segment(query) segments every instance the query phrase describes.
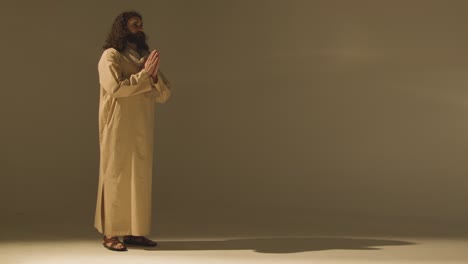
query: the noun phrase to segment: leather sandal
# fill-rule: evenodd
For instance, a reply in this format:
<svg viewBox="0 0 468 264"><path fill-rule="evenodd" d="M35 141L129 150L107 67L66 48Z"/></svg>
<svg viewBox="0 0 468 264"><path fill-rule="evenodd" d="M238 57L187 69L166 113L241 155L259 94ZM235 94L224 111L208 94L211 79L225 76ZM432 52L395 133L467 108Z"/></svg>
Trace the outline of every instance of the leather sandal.
<svg viewBox="0 0 468 264"><path fill-rule="evenodd" d="M127 251L127 249L125 245L120 241L119 241L118 237L114 237L108 238L104 236L102 245L106 248L113 251ZM110 246L109 244L110 242ZM122 246L119 246L120 245Z"/></svg>
<svg viewBox="0 0 468 264"><path fill-rule="evenodd" d="M141 246L150 247L154 247L158 245L157 242L151 240L143 236L125 236L123 240L124 243L130 245Z"/></svg>

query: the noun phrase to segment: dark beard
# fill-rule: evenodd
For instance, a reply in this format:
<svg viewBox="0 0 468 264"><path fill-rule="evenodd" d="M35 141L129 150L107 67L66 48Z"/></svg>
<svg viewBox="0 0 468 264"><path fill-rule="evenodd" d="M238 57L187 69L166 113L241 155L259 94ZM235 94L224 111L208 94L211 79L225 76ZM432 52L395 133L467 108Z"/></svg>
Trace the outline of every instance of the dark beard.
<svg viewBox="0 0 468 264"><path fill-rule="evenodd" d="M147 38L146 34L145 33L140 31L141 32L133 33L129 33L127 37L127 40L128 42L136 44L138 49L143 50L148 50L149 48L146 42Z"/></svg>

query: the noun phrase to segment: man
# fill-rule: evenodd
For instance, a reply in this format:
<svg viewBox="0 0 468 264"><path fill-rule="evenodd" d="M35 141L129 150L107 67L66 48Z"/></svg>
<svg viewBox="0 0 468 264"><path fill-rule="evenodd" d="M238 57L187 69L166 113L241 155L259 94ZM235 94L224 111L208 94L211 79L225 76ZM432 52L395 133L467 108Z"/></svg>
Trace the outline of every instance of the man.
<svg viewBox="0 0 468 264"><path fill-rule="evenodd" d="M170 84L159 69L159 52L154 50L150 53L143 30L142 16L136 12L124 12L115 19L110 33L104 46L104 51L98 64L100 88L99 121L100 166L98 192L94 227L104 235L103 242L104 247L116 251L127 251L126 244L156 247L157 243L145 237L150 233L151 217L151 200L153 145L154 113L155 103L163 103L170 98ZM124 236L123 243L119 240L118 236Z"/></svg>

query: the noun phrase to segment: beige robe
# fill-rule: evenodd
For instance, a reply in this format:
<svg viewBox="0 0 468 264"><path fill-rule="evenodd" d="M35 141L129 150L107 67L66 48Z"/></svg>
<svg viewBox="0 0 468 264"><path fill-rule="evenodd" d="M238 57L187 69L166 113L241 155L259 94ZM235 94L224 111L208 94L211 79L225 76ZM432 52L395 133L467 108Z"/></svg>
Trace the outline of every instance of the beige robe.
<svg viewBox="0 0 468 264"><path fill-rule="evenodd" d="M128 48L121 52L111 48L104 51L98 64L100 88L99 119L100 165L97 200L94 226L99 232L109 236L138 235L146 235L150 234L151 218L151 203L154 117L155 103L164 103L170 96L170 85L164 75L159 71L158 76L158 82L155 84L150 76L142 69L147 52L143 58L135 51Z"/></svg>

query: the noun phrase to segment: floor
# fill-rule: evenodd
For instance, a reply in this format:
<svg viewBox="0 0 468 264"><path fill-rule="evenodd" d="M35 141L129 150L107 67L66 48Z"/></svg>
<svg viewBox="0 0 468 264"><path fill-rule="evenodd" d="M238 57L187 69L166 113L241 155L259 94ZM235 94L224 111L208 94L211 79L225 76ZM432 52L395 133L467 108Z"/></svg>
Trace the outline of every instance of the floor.
<svg viewBox="0 0 468 264"><path fill-rule="evenodd" d="M92 226L91 214L80 219L75 216L45 217L23 215L12 218L4 217L0 218L0 264L106 264L160 263L165 264L192 264L201 263L205 264L252 263L258 264L269 263L293 264L297 263L344 264L388 263L397 264L436 263L445 264L468 264L468 236L455 230L451 233L428 235L414 233L410 236L410 229L390 236L380 234L368 223L365 229L368 233L361 232L357 234L347 233L339 229L339 225L331 223L330 227L316 225L320 229L308 230L299 229L295 232L291 229L281 231L279 228L262 230L260 224L249 230L214 226L205 230L200 227L179 225L157 224L155 234L149 237L160 243L157 248L131 248L126 252L115 252L105 249L100 242L101 237Z"/></svg>
<svg viewBox="0 0 468 264"><path fill-rule="evenodd" d="M161 244L154 249L146 248L131 248L126 252L111 252L100 245L98 237L91 239L69 240L57 239L26 241L0 241L0 264L27 263L41 264L94 263L111 263L115 264L124 263L162 263L166 264L179 263L193 264L198 263L253 263L257 264L266 263L322 263L326 264L377 263L412 263L442 263L447 264L468 263L468 239L455 238L451 239L444 239L397 237L388 238L382 237L243 237L220 238L212 239L207 238L195 239L177 239L161 238L156 240Z"/></svg>

